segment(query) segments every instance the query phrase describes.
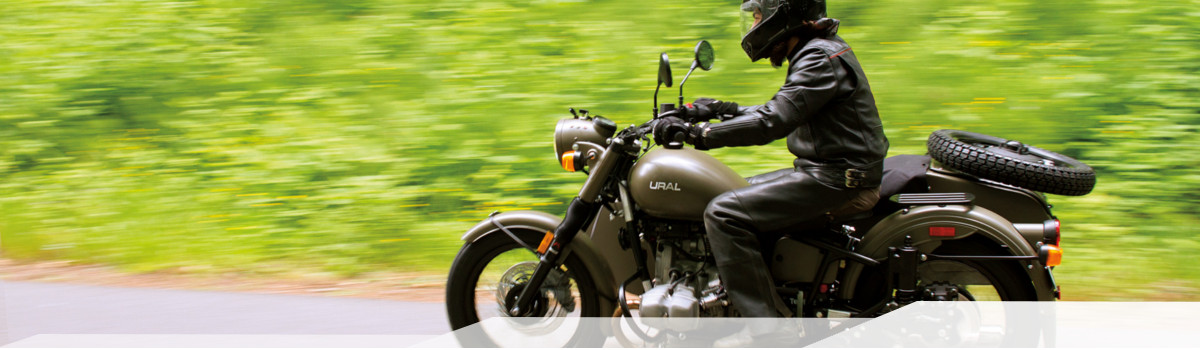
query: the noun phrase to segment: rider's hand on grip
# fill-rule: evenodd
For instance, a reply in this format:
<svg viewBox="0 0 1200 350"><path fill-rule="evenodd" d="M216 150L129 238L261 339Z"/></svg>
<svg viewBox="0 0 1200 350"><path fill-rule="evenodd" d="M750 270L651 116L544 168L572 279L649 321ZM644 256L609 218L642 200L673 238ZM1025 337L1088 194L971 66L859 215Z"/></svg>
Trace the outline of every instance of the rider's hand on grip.
<svg viewBox="0 0 1200 350"><path fill-rule="evenodd" d="M694 123L705 122L714 119L720 118L726 115L737 115L739 107L737 103L717 100L709 98L700 98L687 106L685 114L687 121Z"/></svg>
<svg viewBox="0 0 1200 350"><path fill-rule="evenodd" d="M663 145L668 145L673 142L686 142L695 145L702 144L701 136L702 128L691 124L675 116L666 116L655 120L653 128L653 137L656 144Z"/></svg>
<svg viewBox="0 0 1200 350"><path fill-rule="evenodd" d="M690 131L691 125L678 117L665 113L658 119L656 119L653 128L653 138L656 144L665 145L672 141L676 133L682 133L686 134Z"/></svg>

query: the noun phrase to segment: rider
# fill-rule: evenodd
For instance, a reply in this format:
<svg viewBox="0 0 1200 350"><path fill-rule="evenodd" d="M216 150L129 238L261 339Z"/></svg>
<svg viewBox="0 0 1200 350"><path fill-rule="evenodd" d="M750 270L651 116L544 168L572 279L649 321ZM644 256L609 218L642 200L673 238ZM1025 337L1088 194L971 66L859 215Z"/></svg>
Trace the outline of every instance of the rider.
<svg viewBox="0 0 1200 350"><path fill-rule="evenodd" d="M690 105L662 114L652 129L656 141L664 145L682 133L685 141L703 150L731 146L763 145L786 136L788 149L797 157L792 167L748 178L750 186L726 192L712 200L705 211L704 220L719 273L731 302L743 317L778 317L791 315L776 292L761 249L772 245L788 229L806 223L870 209L878 201L883 159L889 146L864 72L849 45L836 35L840 21L826 17L825 0L743 0L741 9L754 16L753 25L742 39L742 47L753 62L767 57L776 68L786 59L789 65L785 83L773 97L763 105L740 108L736 103L702 98Z"/></svg>

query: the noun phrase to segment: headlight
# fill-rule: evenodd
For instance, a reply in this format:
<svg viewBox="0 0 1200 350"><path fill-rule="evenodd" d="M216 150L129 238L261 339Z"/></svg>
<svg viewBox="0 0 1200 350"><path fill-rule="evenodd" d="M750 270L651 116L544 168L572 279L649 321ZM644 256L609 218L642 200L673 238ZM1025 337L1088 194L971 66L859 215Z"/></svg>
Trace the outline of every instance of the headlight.
<svg viewBox="0 0 1200 350"><path fill-rule="evenodd" d="M610 120L602 117L596 117L591 120L586 119L568 118L560 120L556 126L554 137L554 147L557 161L566 168L563 160L565 153L572 151L572 145L578 142L587 142L599 145L604 145L607 139L615 133L616 124ZM572 168L582 167L577 155L574 155Z"/></svg>

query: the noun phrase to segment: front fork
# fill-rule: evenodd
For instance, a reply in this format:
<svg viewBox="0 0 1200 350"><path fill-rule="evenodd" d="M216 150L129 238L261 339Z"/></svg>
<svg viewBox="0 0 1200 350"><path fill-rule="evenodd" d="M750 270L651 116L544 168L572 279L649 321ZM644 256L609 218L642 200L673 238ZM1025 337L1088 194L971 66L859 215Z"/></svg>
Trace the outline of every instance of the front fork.
<svg viewBox="0 0 1200 350"><path fill-rule="evenodd" d="M580 231L584 227L595 217L596 204L583 202L577 197L572 201L567 210L565 220L554 230L554 237L545 253L540 256L538 264L528 283L521 292L515 305L509 310L509 314L516 317L525 316L524 314L539 291L542 284L550 271L558 267L560 259L563 255L563 247L569 246L570 243Z"/></svg>
<svg viewBox="0 0 1200 350"><path fill-rule="evenodd" d="M568 247L578 233L595 219L600 204L599 195L609 179L611 173L622 157L621 147L623 144L618 137L613 140L592 169L591 173L577 197L573 199L567 209L564 219L553 232L553 239L545 253L540 256L538 264L528 283L522 290L515 304L509 311L509 315L516 317L526 316L542 285L551 270L558 268L566 253L563 247Z"/></svg>

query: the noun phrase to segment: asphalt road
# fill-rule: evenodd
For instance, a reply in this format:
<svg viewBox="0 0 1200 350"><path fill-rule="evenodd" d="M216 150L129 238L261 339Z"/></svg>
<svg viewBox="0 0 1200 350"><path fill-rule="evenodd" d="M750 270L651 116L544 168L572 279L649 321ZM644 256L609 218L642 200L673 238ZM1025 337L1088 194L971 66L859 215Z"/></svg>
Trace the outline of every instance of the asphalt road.
<svg viewBox="0 0 1200 350"><path fill-rule="evenodd" d="M212 348L235 347L447 347L458 346L449 328L443 304L348 298L86 286L67 284L0 281L0 346L23 347L207 347ZM1054 312L1032 310L1005 315L1027 319L1042 325L1056 325L1056 345L1062 347L1110 347L1115 346L1200 347L1195 335L1196 314L1200 314L1200 303L1105 303L1061 302L1057 303L1016 303L1009 307L1053 308ZM823 342L830 346L854 344L870 347L897 345L892 343L854 343L860 339L902 339L886 336L890 330L903 332L938 312L908 306L867 324L880 333L843 332L854 338L841 343ZM922 304L917 306L946 308L938 304ZM607 346L620 345L610 338Z"/></svg>
<svg viewBox="0 0 1200 350"><path fill-rule="evenodd" d="M0 344L30 345L29 339L49 339L46 335L70 334L97 342L104 335L134 334L152 337L158 335L173 337L196 335L186 339L203 340L207 337L239 338L231 335L277 336L292 335L286 339L305 339L294 336L335 335L344 340L377 339L381 336L429 337L450 332L443 304L347 298L280 295L89 286L65 284L0 281Z"/></svg>

